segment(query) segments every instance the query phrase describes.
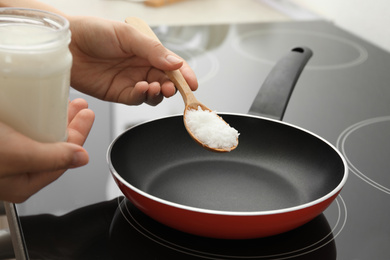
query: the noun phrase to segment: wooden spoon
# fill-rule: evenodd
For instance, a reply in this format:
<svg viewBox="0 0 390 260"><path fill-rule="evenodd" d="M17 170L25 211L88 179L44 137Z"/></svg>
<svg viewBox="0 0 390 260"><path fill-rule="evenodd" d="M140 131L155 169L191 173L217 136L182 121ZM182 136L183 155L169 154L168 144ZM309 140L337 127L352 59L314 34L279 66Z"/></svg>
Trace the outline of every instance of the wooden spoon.
<svg viewBox="0 0 390 260"><path fill-rule="evenodd" d="M218 152L228 152L236 148L238 144L238 139L235 146L226 149L210 147L210 146L204 143L196 137L186 123L186 115L187 111L192 110L198 110L198 106L203 110L212 112L210 109L196 99L192 91L183 76L179 70L175 70L173 71L165 71L170 80L174 83L176 87L179 91L182 97L185 104L185 108L183 114L184 124L190 136L199 144L205 148L211 151ZM146 22L138 18L134 17L126 18L125 22L133 26L143 33L156 40L160 42L158 38L153 31ZM219 119L223 120L220 116Z"/></svg>

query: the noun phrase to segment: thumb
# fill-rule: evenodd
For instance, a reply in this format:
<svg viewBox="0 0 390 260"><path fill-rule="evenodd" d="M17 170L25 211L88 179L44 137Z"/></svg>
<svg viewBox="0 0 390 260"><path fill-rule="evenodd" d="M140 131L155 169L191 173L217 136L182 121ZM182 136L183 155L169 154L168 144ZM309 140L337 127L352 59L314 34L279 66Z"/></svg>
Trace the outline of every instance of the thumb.
<svg viewBox="0 0 390 260"><path fill-rule="evenodd" d="M125 32L129 30L132 32L127 32L122 34L120 33L117 34L118 38L127 37L132 34L132 44L127 46L122 49L130 48L129 52L137 55L141 57L145 58L155 67L162 70L175 70L180 68L184 63L183 59L174 53L163 46L157 37L149 26L143 21L137 18L127 18L126 21L127 25L121 24ZM119 42L126 42L124 38ZM119 32L120 30L116 30Z"/></svg>
<svg viewBox="0 0 390 260"><path fill-rule="evenodd" d="M140 41L138 45L132 46L134 53L140 56L145 58L155 67L162 70L167 70L169 71L176 70L182 67L184 63L183 59L171 51L166 48L158 41L147 35L142 35L136 39Z"/></svg>
<svg viewBox="0 0 390 260"><path fill-rule="evenodd" d="M23 135L13 131L14 134L8 135L8 141L4 142L0 150L0 164L2 167L0 170L5 175L18 174L28 172L33 172L52 171L78 167L87 164L89 160L88 154L84 148L78 145L64 142L52 143L41 143L33 140Z"/></svg>
<svg viewBox="0 0 390 260"><path fill-rule="evenodd" d="M24 156L26 156L26 160L30 163L30 171L38 172L41 171L51 171L79 167L87 164L89 160L88 154L84 148L80 146L75 144L62 142L56 143L36 143L31 148L31 152L27 152Z"/></svg>

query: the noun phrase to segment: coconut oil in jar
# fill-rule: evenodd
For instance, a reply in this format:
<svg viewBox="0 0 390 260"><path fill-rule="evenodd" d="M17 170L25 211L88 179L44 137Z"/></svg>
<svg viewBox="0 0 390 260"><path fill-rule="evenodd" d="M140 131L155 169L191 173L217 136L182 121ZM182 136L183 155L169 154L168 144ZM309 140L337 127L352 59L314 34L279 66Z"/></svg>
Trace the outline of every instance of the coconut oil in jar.
<svg viewBox="0 0 390 260"><path fill-rule="evenodd" d="M65 141L67 137L67 115L70 81L70 72L72 64L72 56L69 50L70 37L69 22L64 18L52 13L30 9L8 8L0 8L0 122L4 123L25 135L39 142L50 142Z"/></svg>

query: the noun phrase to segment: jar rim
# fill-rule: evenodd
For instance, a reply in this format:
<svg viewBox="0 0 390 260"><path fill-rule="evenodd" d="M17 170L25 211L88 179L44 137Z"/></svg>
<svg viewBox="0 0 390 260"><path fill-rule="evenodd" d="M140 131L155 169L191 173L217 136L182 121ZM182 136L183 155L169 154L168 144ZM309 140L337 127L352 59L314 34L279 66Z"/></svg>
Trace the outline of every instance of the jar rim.
<svg viewBox="0 0 390 260"><path fill-rule="evenodd" d="M43 28L46 30L38 33L43 37L35 37L34 32L18 32L18 30L10 30L7 32L12 36L0 38L0 48L19 50L48 49L56 48L65 43L69 45L70 39L69 21L65 17L51 12L36 9L24 8L6 7L4 8L0 8L0 30L5 28L8 26L29 26L37 28ZM31 37L37 40L35 42L31 40Z"/></svg>

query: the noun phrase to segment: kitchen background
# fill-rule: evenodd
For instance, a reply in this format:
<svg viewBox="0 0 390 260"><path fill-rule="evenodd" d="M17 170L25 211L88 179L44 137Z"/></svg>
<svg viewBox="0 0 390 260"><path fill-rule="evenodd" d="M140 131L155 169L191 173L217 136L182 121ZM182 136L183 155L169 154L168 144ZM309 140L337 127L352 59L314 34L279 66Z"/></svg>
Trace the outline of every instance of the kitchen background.
<svg viewBox="0 0 390 260"><path fill-rule="evenodd" d="M256 23L281 22L295 20L325 19L330 21L339 27L356 35L390 52L390 33L386 30L390 22L390 2L385 0L368 1L360 0L345 0L341 1L335 0L184 0L158 7L152 7L144 5L142 0L85 0L81 1L63 0L41 0L71 15L88 15L121 21L130 16L136 16L142 18L151 26L166 25L196 25L230 23ZM141 121L165 115L165 113L148 116L128 122L130 108L115 104L113 108L114 124L114 137L121 133L126 126ZM156 112L155 108L152 113Z"/></svg>
<svg viewBox="0 0 390 260"><path fill-rule="evenodd" d="M80 15L93 15L122 21L125 16L137 16L144 19L151 25L166 24L190 24L227 22L276 21L290 18L281 15L278 11L284 14L284 10L298 11L297 6L313 12L324 18L332 21L339 26L364 38L390 51L390 33L385 33L390 22L390 2L385 0L368 1L362 0L241 0L182 0L177 3L157 8L144 6L140 0L86 0L82 1L68 0L41 0L54 6L69 14ZM266 7L270 5L273 9Z"/></svg>
<svg viewBox="0 0 390 260"><path fill-rule="evenodd" d="M359 0L243 0L182 0L176 3L158 7L150 7L137 0L40 0L72 15L87 15L122 21L129 16L136 16L143 19L152 26L197 25L256 23L272 23L308 20L327 20L361 38L390 53L390 34L386 26L390 24L390 2L386 0L367 1ZM181 113L184 108L179 94L157 107L152 107L145 105L130 107L122 105L105 103L76 92L72 90L70 98L82 97L87 99L96 114L96 121L87 145L91 154L91 165L83 168L70 171L67 176L63 176L61 185L55 183L43 190L26 203L19 206L19 213L27 214L52 213L58 215L64 214L76 208L95 203L107 199L116 197L121 194L109 175L105 155L109 143L129 126L148 120L171 114ZM246 107L228 107L225 102L214 100L207 96L207 90L202 89L202 81L208 79L200 75L200 88L197 92L197 97L212 108L222 112L245 112ZM95 179L87 190L74 187L72 191L67 189L75 182L89 182L91 178ZM43 198L51 200L43 209L39 206ZM97 196L91 190L105 190L101 195ZM53 192L64 195L54 198L49 196ZM0 218L0 230L4 219ZM92 141L99 140L99 144Z"/></svg>

